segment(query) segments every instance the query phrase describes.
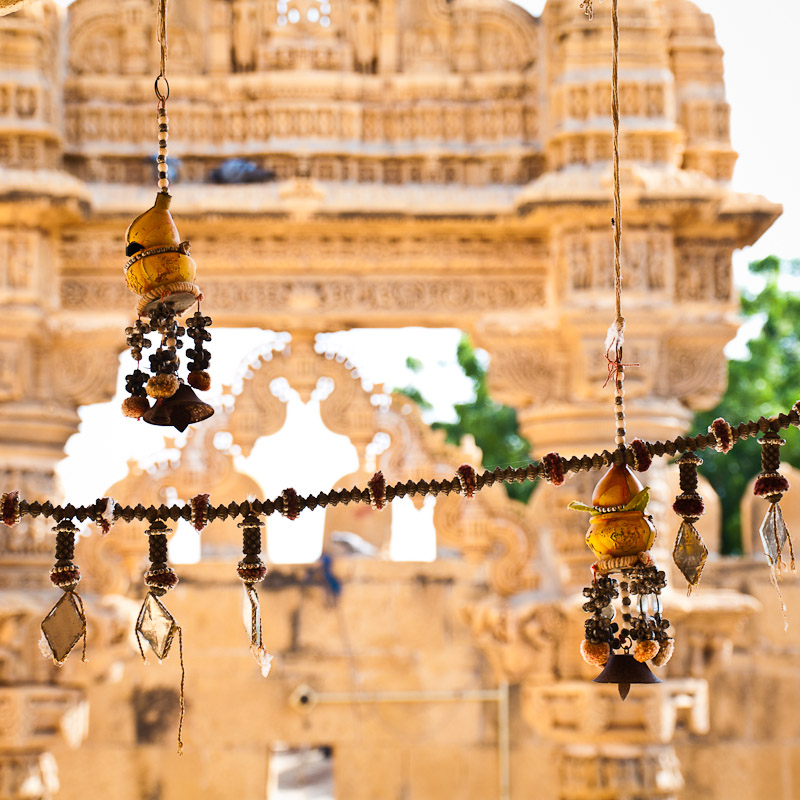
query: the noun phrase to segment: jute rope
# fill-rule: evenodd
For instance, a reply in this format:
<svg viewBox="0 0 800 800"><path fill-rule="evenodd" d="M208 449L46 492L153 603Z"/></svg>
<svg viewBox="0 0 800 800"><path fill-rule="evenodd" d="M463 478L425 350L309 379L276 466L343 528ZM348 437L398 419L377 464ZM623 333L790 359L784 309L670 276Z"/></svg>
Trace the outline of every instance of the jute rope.
<svg viewBox="0 0 800 800"><path fill-rule="evenodd" d="M613 372L615 393L614 400L616 428L615 433L615 444L619 447L625 447L626 429L624 398L624 386L625 366L622 362L622 354L625 326L621 305L622 291L621 248L622 226L619 139L620 117L619 90L619 37L618 0L612 0L611 16L612 22L612 82L611 109L613 130L612 139L613 185L614 216L612 221L614 250L615 319L609 332L606 356L609 360L610 368ZM613 350L613 359L608 353Z"/></svg>

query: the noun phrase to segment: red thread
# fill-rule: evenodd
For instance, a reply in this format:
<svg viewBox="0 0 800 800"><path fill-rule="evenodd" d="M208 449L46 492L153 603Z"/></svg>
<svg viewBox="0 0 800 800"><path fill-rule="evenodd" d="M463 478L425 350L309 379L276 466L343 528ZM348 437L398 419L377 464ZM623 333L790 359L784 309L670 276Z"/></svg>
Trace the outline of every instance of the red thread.
<svg viewBox="0 0 800 800"><path fill-rule="evenodd" d="M463 464L456 470L456 476L459 482L463 494L468 498L472 498L477 490L477 482L475 470L470 464Z"/></svg>
<svg viewBox="0 0 800 800"><path fill-rule="evenodd" d="M763 497L768 497L774 495L782 494L787 491L790 487L789 483L785 476L778 473L762 473L757 479L754 486L753 491L756 496Z"/></svg>
<svg viewBox="0 0 800 800"><path fill-rule="evenodd" d="M199 494L191 499L190 504L191 515L190 519L192 524L196 531L201 532L208 525L208 506L209 494Z"/></svg>
<svg viewBox="0 0 800 800"><path fill-rule="evenodd" d="M698 496L678 496L673 503L673 510L680 516L686 518L700 518L705 512L704 500Z"/></svg>
<svg viewBox="0 0 800 800"><path fill-rule="evenodd" d="M283 491L282 496L283 502L282 515L293 521L300 515L300 504L297 492L292 488L288 488Z"/></svg>
<svg viewBox="0 0 800 800"><path fill-rule="evenodd" d="M3 523L10 527L18 523L20 519L19 504L19 491L16 490L6 493L2 497L2 519Z"/></svg>
<svg viewBox="0 0 800 800"><path fill-rule="evenodd" d="M240 579L245 583L252 584L262 580L267 576L268 569L264 563L260 561L255 563L240 562L237 568L237 573Z"/></svg>
<svg viewBox="0 0 800 800"><path fill-rule="evenodd" d="M716 440L714 446L715 450L722 453L726 453L730 451L734 445L732 437L732 429L729 423L724 418L717 418L708 427L709 432L713 434Z"/></svg>
<svg viewBox="0 0 800 800"><path fill-rule="evenodd" d="M370 505L377 510L381 510L387 505L386 496L386 481L381 471L377 471L368 481L368 489L370 500Z"/></svg>
<svg viewBox="0 0 800 800"><path fill-rule="evenodd" d="M563 484L565 479L563 468L563 464L561 458L557 452L552 452L547 454L542 458L542 462L545 466L546 472L546 479L555 486L559 486Z"/></svg>
<svg viewBox="0 0 800 800"><path fill-rule="evenodd" d="M646 444L643 440L638 438L631 441L630 446L634 456L634 467L637 471L644 472L648 470L652 463L652 457Z"/></svg>

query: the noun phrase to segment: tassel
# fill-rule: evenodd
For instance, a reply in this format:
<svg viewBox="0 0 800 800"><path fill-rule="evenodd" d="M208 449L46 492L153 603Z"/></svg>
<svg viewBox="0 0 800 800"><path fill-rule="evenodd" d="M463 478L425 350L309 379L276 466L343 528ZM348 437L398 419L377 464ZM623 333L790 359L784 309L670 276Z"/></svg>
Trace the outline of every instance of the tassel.
<svg viewBox="0 0 800 800"><path fill-rule="evenodd" d="M237 573L244 586L245 598L244 623L249 635L251 652L261 671L263 677L268 677L273 657L263 647L260 603L254 584L264 579L267 573L267 567L260 558L261 546L261 528L263 524L251 510L239 525L243 532L243 549L244 557L237 566ZM249 600L249 616L247 605Z"/></svg>
<svg viewBox="0 0 800 800"><path fill-rule="evenodd" d="M149 590L146 595L135 626L137 642L143 661L147 663L142 643L142 638L147 643L160 662L166 659L176 636L178 638L181 673L180 692L180 711L178 731L178 753L183 755L183 744L182 735L185 713L185 667L183 653L182 630L160 599L179 582L175 571L167 564L167 529L163 521L155 520L146 532L149 537L149 554L151 565L145 576L145 583Z"/></svg>
<svg viewBox="0 0 800 800"><path fill-rule="evenodd" d="M796 567L791 538L783 517L779 502L785 492L790 488L788 480L778 471L780 466L780 448L786 442L774 432L768 432L759 441L762 448L762 470L754 484L754 494L767 500L770 504L759 531L764 551L770 566L770 578L778 594L784 621L784 628L788 630L788 617L779 584L785 564L783 559L784 551L788 544L789 558L789 570L796 572Z"/></svg>

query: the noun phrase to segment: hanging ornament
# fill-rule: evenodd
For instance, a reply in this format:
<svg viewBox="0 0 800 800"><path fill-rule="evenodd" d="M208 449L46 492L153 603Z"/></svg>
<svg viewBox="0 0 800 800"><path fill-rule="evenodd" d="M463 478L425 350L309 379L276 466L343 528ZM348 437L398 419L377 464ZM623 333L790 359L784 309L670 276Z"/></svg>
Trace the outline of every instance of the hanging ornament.
<svg viewBox="0 0 800 800"><path fill-rule="evenodd" d="M582 609L592 615L585 623L585 637L581 645L581 654L587 663L605 668L595 681L618 684L621 699L627 697L631 684L660 682L645 664L649 661L662 666L671 655L671 643L664 658L657 660L663 646L672 642L667 632L669 621L662 618L660 594L665 585L665 573L656 569L649 551L655 541L656 531L650 516L646 514L650 491L625 464L612 466L595 487L591 506L577 502L569 503L571 509L590 512L590 526L586 536L586 543L598 559L593 566L594 581L582 591L587 600ZM615 623L616 613L613 602L618 596L621 604L621 624ZM632 596L637 598L636 617L632 612Z"/></svg>
<svg viewBox="0 0 800 800"><path fill-rule="evenodd" d="M157 101L158 146L157 166L159 190L154 205L131 223L126 233L126 257L125 274L128 287L141 297L137 307L139 318L134 325L126 328L127 341L138 367L126 378L126 388L129 393L122 406L123 415L161 426L171 426L182 432L190 424L206 419L214 413L213 408L199 399L190 386L204 391L211 385L207 371L210 356L203 346L211 337L205 329L212 321L198 312L192 317L191 330L196 346L187 352L190 359L188 385L178 376L180 361L178 352L182 347L186 330L178 321L178 316L200 300L203 294L195 283L197 267L190 255L190 242L181 239L170 211L168 155L169 122L166 110L169 88L166 76L166 1L160 0L158 14L158 34L161 50L161 70L154 84ZM156 350L149 358L150 373L141 369L142 351L152 346L148 334L156 334L159 338Z"/></svg>
<svg viewBox="0 0 800 800"><path fill-rule="evenodd" d="M160 599L179 582L177 575L167 562L168 557L167 528L162 520L156 519L145 532L149 538L149 556L151 565L144 577L148 591L138 616L135 628L136 636L142 658L147 663L142 644L142 639L147 643L160 662L167 658L176 635L178 639L181 671L180 696L180 713L178 733L178 752L182 753L183 746L182 733L185 710L184 688L185 678L182 639L182 630Z"/></svg>
<svg viewBox="0 0 800 800"><path fill-rule="evenodd" d="M261 559L261 530L263 523L253 512L247 513L239 526L242 530L244 558L237 565L237 573L244 586L245 598L244 624L250 639L251 652L261 670L263 677L268 677L273 657L263 647L260 604L255 584L263 580L267 573L267 567Z"/></svg>
<svg viewBox="0 0 800 800"><path fill-rule="evenodd" d="M82 660L86 662L86 645L87 623L82 600L75 590L81 578L80 570L73 562L76 535L78 531L71 519L64 519L56 525L55 563L50 573L51 582L63 591L63 595L44 619L41 626L43 637L40 648L46 657L52 657L57 666L61 667L77 643L83 638Z"/></svg>
<svg viewBox="0 0 800 800"><path fill-rule="evenodd" d="M687 452L678 460L679 472L679 483L681 491L673 503L673 509L683 520L680 526L673 550L673 561L688 582L688 594L698 584L708 556L708 550L694 524L705 512L703 499L697 492L698 482L697 467L703 463L701 458L693 452Z"/></svg>
<svg viewBox="0 0 800 800"><path fill-rule="evenodd" d="M762 470L756 480L753 491L756 496L761 497L769 502L769 506L759 531L764 551L770 566L771 580L779 595L785 625L788 629L788 620L786 616L786 607L778 583L783 571L787 566L784 560L785 550L788 544L788 567L795 572L795 562L791 538L783 517L779 501L789 488L789 481L778 471L780 467L780 447L786 443L777 433L769 431L759 440L762 450Z"/></svg>
<svg viewBox="0 0 800 800"><path fill-rule="evenodd" d="M590 512L590 527L586 535L586 543L598 558L597 569L604 572L641 565L651 565L652 561L649 551L657 534L651 517L645 513L649 498L649 487L644 487L627 465L613 465L598 483L593 492L591 506L578 502L571 502L568 506L574 510Z"/></svg>

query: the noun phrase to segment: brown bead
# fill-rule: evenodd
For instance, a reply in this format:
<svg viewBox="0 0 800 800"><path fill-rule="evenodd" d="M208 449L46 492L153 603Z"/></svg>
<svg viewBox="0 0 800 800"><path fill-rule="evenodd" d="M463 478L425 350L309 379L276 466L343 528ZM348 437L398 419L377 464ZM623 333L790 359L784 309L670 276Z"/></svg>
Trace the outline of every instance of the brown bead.
<svg viewBox="0 0 800 800"><path fill-rule="evenodd" d="M125 417L136 419L140 418L149 410L150 406L148 399L146 397L132 396L125 399L122 404L122 412Z"/></svg>
<svg viewBox="0 0 800 800"><path fill-rule="evenodd" d="M209 373L205 371L193 371L188 373L188 384L199 391L207 391L211 385L211 379Z"/></svg>

